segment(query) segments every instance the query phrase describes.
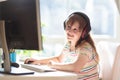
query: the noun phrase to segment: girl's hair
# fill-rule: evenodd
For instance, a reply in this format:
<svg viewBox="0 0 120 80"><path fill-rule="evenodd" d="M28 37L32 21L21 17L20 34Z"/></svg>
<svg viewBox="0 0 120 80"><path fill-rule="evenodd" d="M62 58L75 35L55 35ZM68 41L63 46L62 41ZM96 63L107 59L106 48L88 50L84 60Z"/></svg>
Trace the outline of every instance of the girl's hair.
<svg viewBox="0 0 120 80"><path fill-rule="evenodd" d="M75 12L70 15L69 16L67 19L67 20L64 21L64 29L66 29L66 25L68 25L68 24L72 26L74 22L78 22L80 26L79 27L80 30L82 30L82 33L80 38L76 45L77 47L81 42L81 41L85 40L88 36L90 31L91 31L91 28L90 21L87 15L83 13L79 12Z"/></svg>
<svg viewBox="0 0 120 80"><path fill-rule="evenodd" d="M82 30L81 36L77 43L76 43L75 47L78 47L82 41L86 41L87 42L93 47L96 52L97 53L96 49L93 39L91 37L89 32L91 31L91 27L89 17L85 14L81 12L75 12L70 15L68 17L64 22L64 29L66 29L66 27L68 24L72 26L74 22L78 22L80 26L79 27L80 30ZM97 54L97 58L98 58L98 54Z"/></svg>

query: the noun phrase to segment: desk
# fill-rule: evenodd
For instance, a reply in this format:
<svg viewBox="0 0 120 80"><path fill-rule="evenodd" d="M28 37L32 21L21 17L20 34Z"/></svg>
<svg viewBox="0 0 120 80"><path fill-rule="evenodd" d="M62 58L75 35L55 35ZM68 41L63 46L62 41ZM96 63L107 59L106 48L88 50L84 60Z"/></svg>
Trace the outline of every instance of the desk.
<svg viewBox="0 0 120 80"><path fill-rule="evenodd" d="M4 74L0 74L0 80L77 80L77 74L72 73L68 72L58 71L54 71L56 72L47 72L39 73L35 72L34 74L26 75L10 75Z"/></svg>

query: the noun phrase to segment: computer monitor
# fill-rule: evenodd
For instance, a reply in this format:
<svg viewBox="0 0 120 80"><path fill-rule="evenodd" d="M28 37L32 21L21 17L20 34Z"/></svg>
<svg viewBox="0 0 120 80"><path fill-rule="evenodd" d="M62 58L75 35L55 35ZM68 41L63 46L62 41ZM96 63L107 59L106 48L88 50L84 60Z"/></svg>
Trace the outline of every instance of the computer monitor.
<svg viewBox="0 0 120 80"><path fill-rule="evenodd" d="M9 49L17 49L34 50L42 50L42 36L41 29L40 12L40 1L38 0L6 0L8 1L1 2L0 5L0 12L1 10L0 17L0 34L2 39L0 40L3 42L1 42L4 54L4 72L10 73L11 71L10 61L9 54Z"/></svg>
<svg viewBox="0 0 120 80"><path fill-rule="evenodd" d="M5 20L6 34L7 41L8 45L8 48L21 49L30 49L37 50L41 49L41 45L38 45L38 43L41 44L41 35L40 18L40 9L39 0L7 0L9 1L2 2L1 9L2 14L1 12L2 21L3 20Z"/></svg>

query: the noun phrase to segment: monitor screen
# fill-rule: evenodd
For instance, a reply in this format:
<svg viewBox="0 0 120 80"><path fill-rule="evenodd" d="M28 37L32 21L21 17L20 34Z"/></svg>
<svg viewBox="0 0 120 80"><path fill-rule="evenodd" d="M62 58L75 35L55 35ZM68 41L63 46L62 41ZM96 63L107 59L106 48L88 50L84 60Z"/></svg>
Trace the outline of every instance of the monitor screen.
<svg viewBox="0 0 120 80"><path fill-rule="evenodd" d="M40 12L40 1L38 0L6 0L8 1L0 2L0 34L1 35L3 35L0 38L1 39L0 42L2 46L0 46L1 47L3 48L4 62L4 72L10 73L11 71L10 61L9 54L9 49L18 49L35 50L42 50L43 45L42 44L42 36L41 29Z"/></svg>
<svg viewBox="0 0 120 80"><path fill-rule="evenodd" d="M37 50L41 50L42 46L41 34L40 19L40 9L39 0L7 0L9 1L5 1L1 3L1 19L4 20L5 20L5 25L6 35L8 47L10 49L20 49ZM36 2L37 1L39 2Z"/></svg>

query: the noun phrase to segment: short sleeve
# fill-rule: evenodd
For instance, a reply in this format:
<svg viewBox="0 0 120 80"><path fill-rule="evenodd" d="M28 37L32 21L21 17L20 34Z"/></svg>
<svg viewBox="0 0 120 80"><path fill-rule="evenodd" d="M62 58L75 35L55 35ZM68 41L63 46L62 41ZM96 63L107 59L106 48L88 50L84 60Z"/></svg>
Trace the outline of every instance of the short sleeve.
<svg viewBox="0 0 120 80"><path fill-rule="evenodd" d="M78 50L79 55L84 55L88 57L90 61L91 60L95 57L93 56L95 56L93 47L88 43L87 43L83 45L78 49Z"/></svg>

